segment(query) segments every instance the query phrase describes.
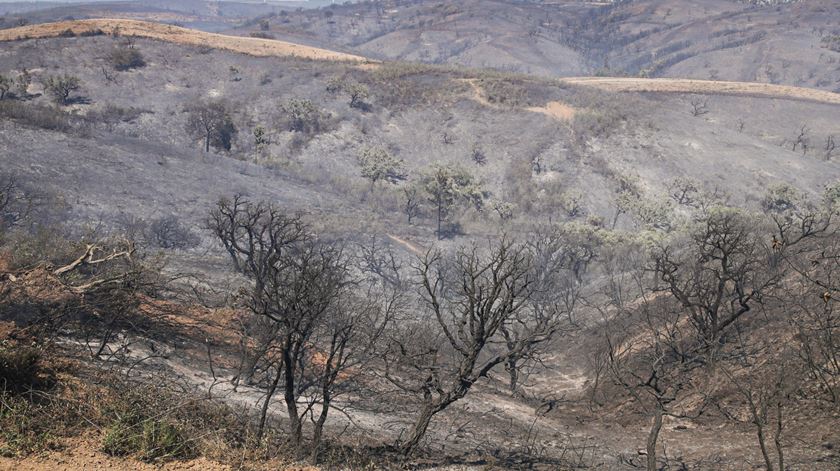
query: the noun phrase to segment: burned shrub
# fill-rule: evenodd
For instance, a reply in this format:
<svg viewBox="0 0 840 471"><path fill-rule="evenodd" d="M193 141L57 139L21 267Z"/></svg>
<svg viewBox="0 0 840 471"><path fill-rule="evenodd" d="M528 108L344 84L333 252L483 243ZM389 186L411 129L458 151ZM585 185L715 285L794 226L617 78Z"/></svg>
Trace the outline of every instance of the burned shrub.
<svg viewBox="0 0 840 471"><path fill-rule="evenodd" d="M150 243L162 249L187 249L192 248L198 245L200 241L198 236L181 222L177 217L173 215L156 218L149 226L147 238Z"/></svg>
<svg viewBox="0 0 840 471"><path fill-rule="evenodd" d="M36 385L38 381L39 364L41 357L40 353L36 348L9 345L4 342L0 344L0 390L5 391L18 392L22 392Z"/></svg>
<svg viewBox="0 0 840 471"><path fill-rule="evenodd" d="M209 152L211 146L217 149L227 151L231 150L233 140L238 132L232 118L227 104L220 101L212 101L208 102L200 102L189 105L185 110L188 114L187 121L187 131L191 136L203 139L205 152Z"/></svg>
<svg viewBox="0 0 840 471"><path fill-rule="evenodd" d="M112 50L108 58L109 62L115 70L122 71L127 71L132 69L141 68L146 65L145 59L140 51L133 47L121 46Z"/></svg>

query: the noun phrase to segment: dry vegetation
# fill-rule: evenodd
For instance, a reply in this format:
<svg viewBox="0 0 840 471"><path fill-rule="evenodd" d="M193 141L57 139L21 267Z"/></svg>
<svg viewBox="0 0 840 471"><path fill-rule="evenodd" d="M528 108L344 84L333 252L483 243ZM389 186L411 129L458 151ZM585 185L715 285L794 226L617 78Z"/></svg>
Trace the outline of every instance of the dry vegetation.
<svg viewBox="0 0 840 471"><path fill-rule="evenodd" d="M560 80L453 66L388 62L360 67L355 58L263 39L233 38L144 23L101 20L9 30L0 61L0 164L0 466L19 468L114 466L129 469L462 469L837 469L840 374L837 315L840 236L840 169L834 147L839 103L833 92L733 82L589 78Z"/></svg>
<svg viewBox="0 0 840 471"><path fill-rule="evenodd" d="M245 38L204 32L175 26L143 21L120 19L93 19L32 25L0 30L0 42L26 38L45 38L63 35L90 35L103 34L132 36L169 41L177 43L223 49L258 56L294 56L308 59L325 60L369 62L365 57L342 53L280 41L257 38Z"/></svg>

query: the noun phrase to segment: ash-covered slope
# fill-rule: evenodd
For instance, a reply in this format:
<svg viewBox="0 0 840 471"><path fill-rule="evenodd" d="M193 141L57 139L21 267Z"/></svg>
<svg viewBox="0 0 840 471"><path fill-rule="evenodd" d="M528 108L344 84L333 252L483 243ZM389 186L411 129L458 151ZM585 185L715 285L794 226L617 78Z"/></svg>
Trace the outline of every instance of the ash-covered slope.
<svg viewBox="0 0 840 471"><path fill-rule="evenodd" d="M486 67L543 75L565 76L594 74L692 78L766 82L837 90L840 86L840 54L831 39L840 35L840 10L832 0L816 0L776 5L760 5L730 0L640 0L610 3L565 1L523 2L507 0L448 2L416 0L373 2L270 15L238 31L242 34L254 33L309 42L320 46L349 47L362 54L380 58Z"/></svg>
<svg viewBox="0 0 840 471"><path fill-rule="evenodd" d="M56 73L77 75L82 83L76 101L56 112L82 123L69 132L44 131L7 113L0 136L4 168L20 173L73 199L96 214L182 212L196 222L217 196L244 190L301 209L311 204L336 217L377 220L427 239L433 237L433 215L428 211L408 226L402 213L403 190L417 183L435 162L461 166L481 183L487 196L484 211L466 210L460 215L465 233L478 235L497 224L493 205L510 204L521 222L544 218L564 218L562 206L570 196L580 194L584 211L573 217L613 218L616 194L626 177L636 178L650 200L664 200L672 180L689 174L709 188L720 188L745 205L760 199L769 185L786 182L814 195L840 174L837 154L829 155L822 146L831 136L840 137L837 119L838 105L770 97L718 95L706 84L694 93L618 93L562 82L480 71L399 64L366 64L306 60L293 57L258 57L136 38L134 47L145 56L147 66L128 72L108 72L110 50L122 43L120 38L100 36L6 42L0 61L0 72L13 77L25 67L34 78L27 101L7 101L8 106L51 107L41 83ZM187 132L188 106L205 101L224 101L238 130L230 150L213 157L202 156L201 142ZM382 148L403 163L405 178L393 185L378 183L373 189L361 174L359 154L369 147ZM287 111L292 100L308 100L317 112L318 127L302 131L290 131ZM360 85L369 95L362 106L351 107L348 93L334 90L336 83ZM804 130L808 149L792 145ZM255 142L258 128L267 134L263 145ZM631 227L636 223L624 215L618 225ZM119 188L121 193L112 198L108 188Z"/></svg>

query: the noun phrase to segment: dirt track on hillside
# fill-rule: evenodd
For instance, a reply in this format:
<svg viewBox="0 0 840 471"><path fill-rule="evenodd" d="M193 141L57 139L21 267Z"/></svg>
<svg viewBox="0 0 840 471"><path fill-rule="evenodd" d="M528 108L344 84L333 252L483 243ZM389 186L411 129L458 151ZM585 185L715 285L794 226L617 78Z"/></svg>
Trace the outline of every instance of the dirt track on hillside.
<svg viewBox="0 0 840 471"><path fill-rule="evenodd" d="M31 25L8 29L0 30L0 41L7 41L25 38L38 38L55 37L67 30L71 30L77 35L98 29L108 34L113 34L116 30L120 35L142 37L186 44L216 48L257 56L292 56L320 60L370 62L368 58L275 40L257 38L233 36L211 33L164 24L136 20L116 19L92 19Z"/></svg>
<svg viewBox="0 0 840 471"><path fill-rule="evenodd" d="M706 80L663 78L648 79L644 78L584 77L560 78L561 83L576 85L589 86L608 91L617 92L641 92L686 93L729 95L800 100L832 104L840 104L840 94L822 90L798 87L749 82L712 81Z"/></svg>

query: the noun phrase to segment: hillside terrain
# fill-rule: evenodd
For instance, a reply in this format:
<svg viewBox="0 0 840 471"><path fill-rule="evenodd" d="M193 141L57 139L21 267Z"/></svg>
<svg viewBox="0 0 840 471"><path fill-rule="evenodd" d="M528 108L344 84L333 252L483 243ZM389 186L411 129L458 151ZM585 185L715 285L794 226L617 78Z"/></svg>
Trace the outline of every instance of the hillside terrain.
<svg viewBox="0 0 840 471"><path fill-rule="evenodd" d="M751 8L736 2L624 2L606 8L587 2L374 2L268 16L237 33L263 32L278 39L221 35L161 24L110 18L27 25L0 31L0 75L8 86L0 101L0 370L3 380L0 443L0 469L163 466L167 469L307 469L303 461L328 469L778 469L832 470L840 464L836 309L840 189L840 97L835 53L821 46L818 30L796 31L788 19L837 25L827 1ZM638 59L677 30L696 36L685 48L721 71L712 78L690 58L639 77L587 77L604 64L633 76L653 63ZM811 73L767 80L723 63L762 47L760 67L775 63L780 43ZM746 23L771 33L744 46L725 48L703 36L728 22L745 25L731 36L752 37ZM279 335L300 312L319 328L301 335L295 362ZM418 411L434 410L434 398L452 398L412 445ZM589 35L604 30L614 43L572 43L564 31L576 25ZM485 316L511 307L498 332L464 347L491 323ZM519 334L540 347L520 356L500 356ZM295 447L289 411L297 405L308 447ZM341 338L354 355L329 375ZM336 392L318 444L318 413ZM299 364L299 389L277 386ZM236 259L249 238L267 246ZM474 376L471 360L500 361ZM732 320L703 324L708 311ZM317 267L340 264L323 279ZM769 437L758 446L756 424ZM781 453L768 465L768 447Z"/></svg>
<svg viewBox="0 0 840 471"><path fill-rule="evenodd" d="M175 26L143 21L119 19L94 19L92 20L79 20L33 25L0 30L0 41L7 41L22 38L33 38L54 37L63 35L110 34L144 37L192 45L224 49L257 56L296 56L309 59L336 60L367 62L367 58L280 41L257 38L243 38L204 32Z"/></svg>
<svg viewBox="0 0 840 471"><path fill-rule="evenodd" d="M327 2L310 1L298 2L293 1L278 3L196 0L143 0L141 1L49 2L22 2L0 3L0 27L11 27L23 24L51 22L73 19L118 18L153 21L190 27L213 32L238 26L257 16L268 14L276 14L281 11L324 6Z"/></svg>
<svg viewBox="0 0 840 471"><path fill-rule="evenodd" d="M394 59L482 67L547 76L618 75L748 81L812 87L835 91L840 87L840 53L833 45L833 38L840 35L840 14L832 0L815 0L765 5L727 0L642 0L611 3L564 1L517 2L508 0L445 2L426 0L369 2L267 16L265 25L256 22L238 34L260 31L284 39L327 47L344 47L375 59Z"/></svg>

